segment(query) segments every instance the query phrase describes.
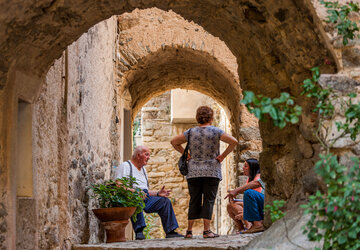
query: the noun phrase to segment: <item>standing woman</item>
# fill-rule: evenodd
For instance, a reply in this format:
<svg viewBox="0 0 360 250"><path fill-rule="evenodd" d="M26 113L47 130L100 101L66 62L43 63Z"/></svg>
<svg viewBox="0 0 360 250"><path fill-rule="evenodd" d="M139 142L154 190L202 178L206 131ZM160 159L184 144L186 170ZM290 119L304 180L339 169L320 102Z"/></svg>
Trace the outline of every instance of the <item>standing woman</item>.
<svg viewBox="0 0 360 250"><path fill-rule="evenodd" d="M186 177L187 179L190 198L188 216L188 227L185 238L192 238L192 230L193 224L196 219L203 219L204 227L203 238L212 238L220 236L210 231L210 226L213 208L219 183L222 178L221 171L221 163L225 158L236 146L238 142L235 138L218 128L211 125L213 121L213 111L210 107L202 106L197 109L196 118L198 126L185 131L183 134L175 136L170 142L176 150L182 154L185 151L181 144L186 143L190 136L190 143L189 148L191 156L188 163L188 167L189 171ZM221 155L219 152L220 140L229 144L225 151Z"/></svg>

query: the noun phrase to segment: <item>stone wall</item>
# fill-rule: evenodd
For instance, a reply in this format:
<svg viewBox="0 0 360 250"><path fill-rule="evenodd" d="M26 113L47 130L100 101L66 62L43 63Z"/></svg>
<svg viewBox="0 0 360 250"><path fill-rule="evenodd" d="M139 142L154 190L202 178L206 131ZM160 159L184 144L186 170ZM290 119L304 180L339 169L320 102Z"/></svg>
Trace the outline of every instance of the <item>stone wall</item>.
<svg viewBox="0 0 360 250"><path fill-rule="evenodd" d="M9 210L8 207L8 199L9 199L7 190L8 188L7 174L6 163L5 158L6 160L5 139L1 134L0 145L0 201L0 248L5 248L6 244L7 244L6 239L8 236L8 224L7 222ZM0 110L3 110L5 103L6 98L5 97L5 92L3 88L0 92ZM5 130L5 126L4 122L0 122L0 130L2 134ZM4 121L4 113L0 111L0 121Z"/></svg>
<svg viewBox="0 0 360 250"><path fill-rule="evenodd" d="M116 18L111 18L93 27L68 48L60 59L56 61L48 73L39 97L34 104L33 123L33 144L35 145L33 155L33 164L36 174L35 183L37 207L37 227L40 249L69 248L73 242L99 242L103 236L98 227L98 223L91 210L95 205L94 201L90 199L88 189L90 184L110 178L112 160L120 160L120 149L113 139L118 132L115 126L115 119L114 106L117 102L114 88L113 61L115 50Z"/></svg>
<svg viewBox="0 0 360 250"><path fill-rule="evenodd" d="M325 7L313 0L313 2L316 12L320 19L326 33L326 37L333 48L336 55L339 72L336 74L323 74L321 77L319 82L321 86L326 88L328 87L333 88L337 97L335 108L336 110L334 120L338 121L342 121L345 119L343 110L341 106L341 102L347 102L349 99L347 95L352 92L358 94L357 98L353 99L353 103L356 103L360 101L360 38L356 37L345 46L343 44L343 40L336 32L335 25L325 22L327 13ZM340 155L340 161L344 164L349 164L349 158L352 156L360 157L360 152L359 147L360 139L359 135L354 142L349 137L347 137L337 141L334 145L334 150ZM325 124L329 129L332 136L329 138L335 138L340 135L333 123L335 121L329 121ZM351 13L349 16L351 20L357 22L358 27L360 24L360 13ZM349 1L340 0L339 3L344 4Z"/></svg>
<svg viewBox="0 0 360 250"><path fill-rule="evenodd" d="M320 28L334 52L338 68L338 72L335 74L322 74L318 83L323 87L328 88L333 88L336 96L335 107L335 115L332 121L325 121L324 125L328 131L323 130L322 132L330 135L327 139L332 139L337 137L341 134L336 130L335 121L345 121L344 110L341 104L349 100L348 94L352 92L358 94L357 98L353 99L353 103L359 102L360 98L360 40L357 36L345 46L342 37L338 35L334 24L326 23L327 9L317 1L312 1L317 15ZM349 166L352 164L349 157L360 157L359 145L360 141L359 135L354 142L347 136L337 141L333 146L333 150L339 157L341 163ZM351 13L349 16L351 20L357 22L358 27L360 24L360 13ZM345 4L349 1L339 0L339 4ZM324 59L324 63L330 63L325 57ZM307 181L311 183L308 177ZM307 150L305 146L303 150Z"/></svg>
<svg viewBox="0 0 360 250"><path fill-rule="evenodd" d="M349 40L349 43L344 47L342 37L338 35L334 24L328 23L324 20L327 20L326 16L328 15L327 10L319 1L311 0L314 6L314 10L318 18L319 18L318 23L320 30L326 38L328 43L333 49L337 64L338 68L339 74L344 74L351 78L358 80L360 80L360 39L356 37L352 40ZM349 17L352 21L356 21L359 26L360 17L360 13L351 13ZM345 4L349 1L343 0L337 1L341 4ZM327 58L324 58L328 64Z"/></svg>

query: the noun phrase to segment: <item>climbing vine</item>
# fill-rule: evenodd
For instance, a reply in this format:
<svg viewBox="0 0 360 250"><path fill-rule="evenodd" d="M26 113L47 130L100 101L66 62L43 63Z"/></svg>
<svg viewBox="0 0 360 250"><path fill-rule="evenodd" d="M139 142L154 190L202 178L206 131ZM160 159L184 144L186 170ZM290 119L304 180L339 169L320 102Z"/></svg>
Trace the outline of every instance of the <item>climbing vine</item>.
<svg viewBox="0 0 360 250"><path fill-rule="evenodd" d="M359 159L355 157L351 157L352 167L349 168L339 163L337 157L332 154L320 155L320 160L315 164L315 172L321 176L327 188L327 193L322 193L318 190L315 195L309 196L309 202L301 207L305 208L305 213L311 215L303 231L311 241L324 241L323 249L360 249L360 244L359 240L360 236L360 220L359 216L360 210L360 176Z"/></svg>
<svg viewBox="0 0 360 250"><path fill-rule="evenodd" d="M274 123L274 125L280 128L284 128L288 122L295 124L299 121L299 117L301 114L302 108L294 103L294 98L290 96L290 94L283 92L279 98L274 98L274 99L260 95L256 95L251 91L244 91L244 97L241 102L243 104L246 106L250 113L254 114L260 121L265 121L267 113L270 116Z"/></svg>
<svg viewBox="0 0 360 250"><path fill-rule="evenodd" d="M285 213L279 209L285 205L285 201L283 200L274 200L272 205L266 205L265 207L265 211L269 211L270 215L270 218L272 222L274 222L280 219L285 216Z"/></svg>
<svg viewBox="0 0 360 250"><path fill-rule="evenodd" d="M332 88L321 88L318 83L320 76L319 68L312 68L312 78L306 79L302 86L303 90L302 94L309 98L316 99L316 105L313 111L318 117L318 126L314 132L314 134L322 146L323 153L319 155L320 160L315 165L314 169L328 189L323 193L318 190L315 194L309 197L309 202L303 206L306 214L310 214L310 218L303 231L311 241L323 241L323 249L360 249L360 225L360 175L360 158L351 157L352 167L349 168L338 162L338 157L331 151L338 140L347 137L355 142L360 132L360 102L354 104L355 93L348 94L347 99L339 98ZM281 93L280 97L273 99L260 95L256 95L250 91L245 91L242 102L261 122L269 118L273 120L273 124L281 129L288 124L297 124L302 110L294 102L294 98L287 93ZM320 0L320 3L326 6L328 15L326 22L334 24L338 34L343 40L343 45L347 45L351 40L358 36L359 28L355 21L351 21L349 16L351 12L359 12L359 3L348 2L344 5L338 3ZM329 122L335 120L335 102L345 116L345 121ZM272 220L278 219L278 207L273 206L268 207L273 215ZM335 138L331 132L334 125L339 133Z"/></svg>
<svg viewBox="0 0 360 250"><path fill-rule="evenodd" d="M151 233L154 228L156 223L155 220L159 219L157 218L159 217L155 217L154 213L152 214L144 214L144 217L146 226L143 231L144 234L146 239L151 239Z"/></svg>
<svg viewBox="0 0 360 250"><path fill-rule="evenodd" d="M348 44L348 41L360 36L355 34L360 31L357 25L356 21L350 20L349 15L352 12L359 12L359 4L352 2L348 2L344 5L343 5L336 1L335 2L325 1L321 0L320 3L324 5L328 9L327 12L328 14L326 22L334 24L338 34L342 37L344 46Z"/></svg>
<svg viewBox="0 0 360 250"><path fill-rule="evenodd" d="M360 242L355 239L360 238L360 199L360 160L355 157L351 158L353 165L350 169L338 162L338 158L331 151L335 143L341 138L350 137L354 142L360 133L360 102L354 103L353 99L358 96L354 93L348 94L347 99L339 103L341 99L337 96L332 88L320 88L318 82L321 74L318 67L311 69L312 77L304 81L302 86L303 90L302 95L311 98L315 98L317 103L312 111L318 115L319 119L318 126L314 134L322 146L323 154L319 155L320 160L316 162L314 170L322 179L327 188L327 192L322 193L318 190L315 195L310 196L308 204L302 206L307 214L311 215L309 220L304 228L304 232L311 241L324 241L323 248L328 249L332 248L339 249L360 249ZM289 102L286 100L295 100L288 94L280 93L285 97L279 105L277 104L272 106L276 113L286 111L286 115L280 116L275 119L265 107L273 101L269 98L247 92L242 102L249 110L252 113L262 121L265 116L273 119L273 123L281 129L290 123L296 123L298 119L291 120L287 117L299 117L301 113L301 109L297 108L293 101ZM341 112L345 115L345 121L336 121L333 123L325 122L335 120L335 102L337 102ZM334 137L330 127L335 125L339 133L339 136Z"/></svg>
<svg viewBox="0 0 360 250"><path fill-rule="evenodd" d="M336 142L341 138L348 137L355 141L360 132L360 102L354 105L353 100L357 95L353 93L348 94L348 100L343 102L339 105L340 111L345 114L346 122L336 121L335 124L339 134L336 138L330 133L332 124L325 126L325 120L334 120L335 102L339 100L332 88L322 88L318 87L318 82L320 73L318 68L313 68L313 77L304 81L303 87L304 89L303 94L308 97L317 99L317 104L314 110L319 116L319 124L315 134L322 146L324 153L319 155L320 160L316 162L314 170L322 179L327 188L325 194L317 190L316 194L309 197L309 203L302 206L305 210L305 214L310 214L311 216L305 227L303 232L308 236L309 240L316 241L324 240L323 249L359 249L360 243L354 239L360 238L360 220L357 215L360 213L360 202L359 198L360 178L359 159L355 157L350 158L354 165L349 168L339 163L337 156L332 153L331 150Z"/></svg>

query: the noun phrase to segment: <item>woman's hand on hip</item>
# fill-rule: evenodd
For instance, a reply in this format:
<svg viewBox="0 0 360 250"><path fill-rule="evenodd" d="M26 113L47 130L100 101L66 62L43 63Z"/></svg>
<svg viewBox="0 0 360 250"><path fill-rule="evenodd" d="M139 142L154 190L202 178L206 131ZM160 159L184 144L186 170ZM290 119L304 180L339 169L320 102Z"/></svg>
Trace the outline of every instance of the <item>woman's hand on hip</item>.
<svg viewBox="0 0 360 250"><path fill-rule="evenodd" d="M217 156L216 159L220 164L224 159L225 157L224 158L223 154L221 154Z"/></svg>

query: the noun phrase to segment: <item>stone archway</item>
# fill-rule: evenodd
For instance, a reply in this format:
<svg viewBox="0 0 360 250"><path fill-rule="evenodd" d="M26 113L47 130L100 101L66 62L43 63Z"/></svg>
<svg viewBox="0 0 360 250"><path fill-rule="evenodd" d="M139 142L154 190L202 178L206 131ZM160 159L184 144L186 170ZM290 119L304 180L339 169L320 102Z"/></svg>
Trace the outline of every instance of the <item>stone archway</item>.
<svg viewBox="0 0 360 250"><path fill-rule="evenodd" d="M126 2L110 1L106 2L96 1L89 1L85 3L53 1L45 1L24 3L19 9L15 3L3 5L2 24L8 29L1 31L7 35L2 36L1 47L2 60L1 65L1 82L3 87L6 82L6 76L12 66L16 64L18 69L28 72L35 72L40 75L46 72L54 59L59 57L64 49L84 32L95 24L115 14L119 15L137 8L141 9L155 7L165 10L172 10L187 19L191 20L205 28L209 32L223 40L238 59L239 63L249 57L254 59L241 69L247 72L242 78L246 80L254 80L259 83L261 76L256 77L251 74L260 68L269 74L263 78L268 79L270 75L277 75L280 79L282 74L289 74L289 79L297 73L305 71L300 69L320 64L324 57L329 55L319 36L315 32L315 16L309 16L308 13L313 13L313 7L306 1L295 2L288 0L283 0L275 5L271 2L261 3L254 1L235 3L225 3L221 1L210 1L194 2L189 0L180 2L162 1L132 1ZM304 48L299 51L295 45L300 45ZM291 24L296 25L297 29L292 29ZM278 32L271 32L276 28ZM300 68L294 72L293 68Z"/></svg>
<svg viewBox="0 0 360 250"><path fill-rule="evenodd" d="M223 40L235 56L240 66L238 70L242 88L275 97L280 91L285 90L298 97L300 90L298 83L308 76L309 67L321 64L324 57L332 57L323 40L316 30L316 16L312 16L312 7L308 1L297 1L285 0L276 3L269 1L262 3L255 1L238 2L208 1L197 2L193 1L132 1L120 3L116 1L89 1L82 3L75 1L41 1L24 3L20 6L15 2L1 6L1 28L0 52L2 56L0 60L1 108L1 150L0 162L4 170L1 174L1 186L5 215L14 204L14 190L11 180L11 169L16 161L16 151L13 150L16 139L15 131L17 99L21 96L28 101L33 101L44 79L45 74L55 59L59 57L66 47L74 41L90 27L98 22L115 14L119 14L138 8L156 7L166 10L171 9L182 16L203 26L207 31ZM298 149L302 139L311 146L313 142L306 124L295 126L278 131L268 123L260 127L265 151L260 160L264 170L264 179L268 183L267 196L270 200L276 196L296 201L301 194L294 194L294 189L301 190L302 185L301 178L310 167L306 158ZM323 72L335 72L334 66L324 65ZM4 217L10 223L9 227L13 229L13 216ZM279 172L274 170L274 165L279 168ZM298 103L304 102L300 97ZM289 180L289 176L297 178ZM293 135L300 135L296 139ZM296 169L302 168L301 172Z"/></svg>
<svg viewBox="0 0 360 250"><path fill-rule="evenodd" d="M118 17L119 28L116 66L117 70L117 84L119 88L119 94L131 110L133 118L145 103L157 95L175 88L192 89L206 94L216 99L227 111L227 115L231 120L232 134L238 138L241 125L250 124L244 120L240 125L240 115L246 115L251 119L247 111L239 105L241 92L240 86L237 74L237 66L236 59L223 42L204 31L202 27L186 21L180 16L171 11L167 12L154 8L144 10L136 10ZM147 117L159 117L144 127L145 134L156 134L155 138L147 135L144 144L150 148L155 162L150 161L148 169L155 172L148 173L152 178L152 185L159 187L157 181L171 188L176 187L174 208L180 219L179 223L183 229L186 222L184 211L184 202L188 199L186 190L180 189L186 187L182 177L177 172L175 159L178 154L172 150L169 143L171 131L176 130L179 134L187 127L196 124L169 124L165 121L156 121L167 114L153 107L150 116L147 111L141 112ZM233 163L225 168L230 172L226 173L221 190L223 197L228 187L234 187L238 185L237 176L237 168L232 159L228 161ZM226 203L219 201L218 215L222 214L226 222ZM229 222L221 228L223 233L230 231ZM164 172L162 167L172 171L166 177L162 176ZM254 144L253 139L250 134L246 139L248 144ZM159 123L163 127L154 133L154 127L159 127ZM163 97L154 102L164 102ZM157 161L163 162L159 167ZM169 183L170 179L177 183ZM153 142L156 137L159 141ZM218 222L222 224L220 217ZM163 132L163 137L159 136ZM156 230L159 234L161 230Z"/></svg>
<svg viewBox="0 0 360 250"><path fill-rule="evenodd" d="M208 54L204 52L200 52L189 49L166 48L159 51L146 58L140 63L138 68L127 75L126 80L125 88L128 89L132 97L132 107L135 113L138 111L141 106L155 94L158 94L174 88L183 88L196 90L211 96L228 109L233 125L239 126L240 106L240 90L233 75Z"/></svg>
<svg viewBox="0 0 360 250"><path fill-rule="evenodd" d="M138 10L118 16L119 31L117 45L117 79L120 95L128 91L131 96L131 106L135 114L142 105L149 99L152 94L157 94L176 87L192 89L203 92L213 97L227 109L229 117L233 118L233 125L239 124L239 104L241 92L237 70L237 64L236 59L224 42L208 33L199 25L187 21L172 11L167 12L154 8L143 10ZM236 134L239 129L234 129Z"/></svg>

